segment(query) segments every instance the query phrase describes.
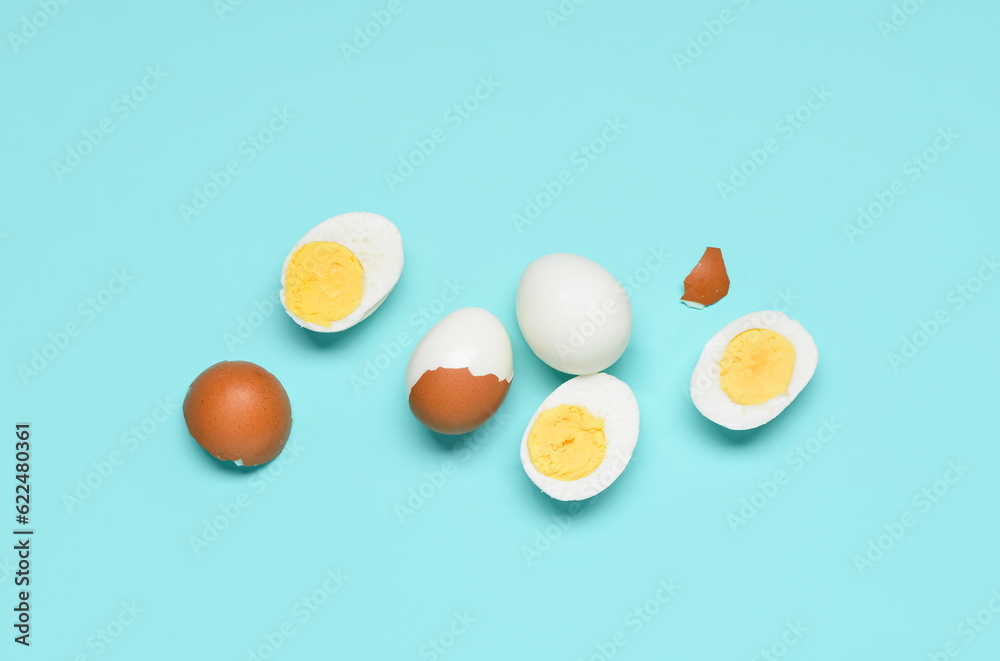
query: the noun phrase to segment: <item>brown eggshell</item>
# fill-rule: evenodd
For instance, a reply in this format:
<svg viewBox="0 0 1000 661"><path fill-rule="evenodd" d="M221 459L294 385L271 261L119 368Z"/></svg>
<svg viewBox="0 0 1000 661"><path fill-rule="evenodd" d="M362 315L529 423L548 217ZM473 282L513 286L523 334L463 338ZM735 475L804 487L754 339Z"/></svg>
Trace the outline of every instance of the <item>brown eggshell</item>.
<svg viewBox="0 0 1000 661"><path fill-rule="evenodd" d="M251 362L239 361L224 361L209 367L192 382L183 404L183 412L190 433L205 450L220 460L242 461L243 466L254 466L271 461L281 452L289 436L292 423L290 403L286 392L276 377L263 368Z"/></svg>
<svg viewBox="0 0 1000 661"><path fill-rule="evenodd" d="M469 369L438 368L424 372L412 389L409 398L410 408L417 419L431 430L444 434L455 435L471 432L487 422L499 409L509 390L510 382L494 375L474 376Z"/></svg>
<svg viewBox="0 0 1000 661"><path fill-rule="evenodd" d="M701 308L715 303L725 296L729 290L730 282L720 249L708 247L699 262L684 280L685 290L681 300L692 307Z"/></svg>

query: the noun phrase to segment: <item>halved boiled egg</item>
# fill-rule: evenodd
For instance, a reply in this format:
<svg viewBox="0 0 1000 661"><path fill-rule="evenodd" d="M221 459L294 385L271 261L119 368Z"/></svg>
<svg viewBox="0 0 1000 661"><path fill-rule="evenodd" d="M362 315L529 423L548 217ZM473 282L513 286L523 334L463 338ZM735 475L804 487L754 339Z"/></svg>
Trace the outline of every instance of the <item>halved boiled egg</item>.
<svg viewBox="0 0 1000 661"><path fill-rule="evenodd" d="M693 403L704 416L720 425L733 430L747 430L763 425L776 417L796 398L813 376L818 362L818 350L812 337L800 323L777 311L762 311L743 316L723 328L706 345L692 375L690 390Z"/></svg>
<svg viewBox="0 0 1000 661"><path fill-rule="evenodd" d="M607 374L599 373L574 378L561 385L545 399L532 418L522 439L521 460L528 477L545 493L557 500L572 501L586 499L603 491L621 475L631 458L639 434L639 407L632 390L623 382Z"/></svg>
<svg viewBox="0 0 1000 661"><path fill-rule="evenodd" d="M380 306L399 280L403 265L403 251L401 235L393 223L376 213L352 212L333 217L316 226L298 241L287 256L282 269L280 299L287 313L301 326L317 332L338 332L348 329L366 318Z"/></svg>

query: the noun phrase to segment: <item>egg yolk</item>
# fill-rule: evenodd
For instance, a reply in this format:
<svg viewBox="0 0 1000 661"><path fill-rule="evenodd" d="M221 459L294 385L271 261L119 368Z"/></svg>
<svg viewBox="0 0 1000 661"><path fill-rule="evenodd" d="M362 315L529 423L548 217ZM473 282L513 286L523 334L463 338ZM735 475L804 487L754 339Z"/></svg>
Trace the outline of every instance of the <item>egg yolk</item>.
<svg viewBox="0 0 1000 661"><path fill-rule="evenodd" d="M791 341L774 331L763 329L753 329L743 332L732 339L725 351L722 359L720 384L722 389L734 403L741 405L758 405L788 391L795 364L795 351Z"/></svg>
<svg viewBox="0 0 1000 661"><path fill-rule="evenodd" d="M343 319L357 309L361 302L364 289L364 271L359 261L352 251L342 245L333 242L318 241L305 244L291 259L286 272L285 285L286 305L300 319L328 327L335 321Z"/></svg>
<svg viewBox="0 0 1000 661"><path fill-rule="evenodd" d="M587 476L596 470L605 457L607 442L604 431L604 420L595 416L584 407L564 404L540 413L529 433L527 447L531 462L540 473L551 478L566 481L576 480Z"/></svg>

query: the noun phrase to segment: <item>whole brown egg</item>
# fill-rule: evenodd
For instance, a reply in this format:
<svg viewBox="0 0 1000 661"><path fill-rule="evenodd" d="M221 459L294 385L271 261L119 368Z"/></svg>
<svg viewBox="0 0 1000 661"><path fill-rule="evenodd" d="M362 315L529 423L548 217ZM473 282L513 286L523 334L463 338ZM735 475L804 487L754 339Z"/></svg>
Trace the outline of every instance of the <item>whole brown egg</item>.
<svg viewBox="0 0 1000 661"><path fill-rule="evenodd" d="M183 412L190 433L205 450L222 461L232 461L241 466L254 466L271 461L281 452L289 436L292 423L290 402L285 389L274 375L254 363L243 361L223 361L206 369L191 383L183 404Z"/></svg>

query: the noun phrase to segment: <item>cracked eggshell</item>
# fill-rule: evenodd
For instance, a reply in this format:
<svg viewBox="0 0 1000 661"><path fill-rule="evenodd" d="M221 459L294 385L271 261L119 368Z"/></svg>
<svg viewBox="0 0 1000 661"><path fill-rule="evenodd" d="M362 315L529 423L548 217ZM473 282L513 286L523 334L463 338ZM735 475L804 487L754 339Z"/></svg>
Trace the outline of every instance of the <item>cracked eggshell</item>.
<svg viewBox="0 0 1000 661"><path fill-rule="evenodd" d="M777 311L760 311L743 316L727 325L708 341L693 372L690 385L690 391L693 403L705 417L722 426L734 430L746 430L758 427L774 419L796 398L812 378L818 363L818 350L812 337L800 323ZM789 340L795 351L795 363L787 392L777 396L761 404L743 405L733 402L721 387L721 360L732 339L746 330L765 329L774 331Z"/></svg>
<svg viewBox="0 0 1000 661"><path fill-rule="evenodd" d="M383 303L399 280L404 262L402 239L400 232L393 223L378 214L367 212L350 212L333 217L314 227L299 240L288 254L282 268L280 299L286 313L302 327L318 332L339 332L352 327L365 319ZM287 270L293 256L306 244L315 241L334 242L348 248L357 258L363 268L365 283L361 301L357 308L344 318L332 322L330 326L324 326L302 319L293 313L287 305L285 288Z"/></svg>
<svg viewBox="0 0 1000 661"><path fill-rule="evenodd" d="M534 484L552 498L562 501L575 501L593 497L607 488L621 475L632 457L639 436L640 416L638 402L629 386L613 376L603 373L574 377L562 384L542 402L529 422L522 439L520 455L524 470ZM605 457L600 465L590 474L577 480L567 481L555 479L542 474L531 461L528 448L528 439L538 417L545 411L564 404L582 406L604 421L604 430L607 444Z"/></svg>
<svg viewBox="0 0 1000 661"><path fill-rule="evenodd" d="M415 417L432 431L451 435L468 433L482 425L494 415L505 399L513 378L513 354L510 339L503 325L493 314L482 308L470 307L457 310L443 318L425 334L413 351L406 370L405 383L409 405Z"/></svg>

